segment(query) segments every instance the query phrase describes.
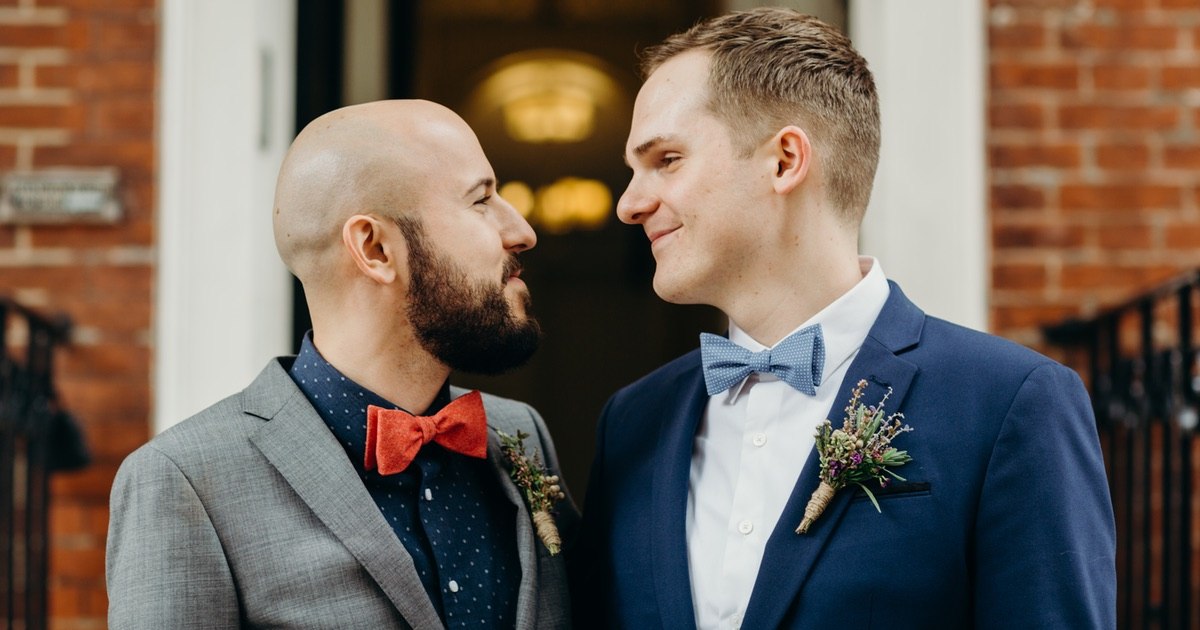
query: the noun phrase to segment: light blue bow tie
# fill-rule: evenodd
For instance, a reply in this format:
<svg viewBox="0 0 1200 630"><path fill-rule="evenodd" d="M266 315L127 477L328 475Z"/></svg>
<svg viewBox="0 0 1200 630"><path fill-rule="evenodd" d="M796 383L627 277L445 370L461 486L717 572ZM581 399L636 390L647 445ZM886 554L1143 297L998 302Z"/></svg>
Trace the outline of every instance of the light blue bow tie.
<svg viewBox="0 0 1200 630"><path fill-rule="evenodd" d="M816 395L816 386L820 385L825 358L825 350L822 332L818 323L791 334L771 349L753 352L721 336L705 333L700 334L702 361L706 388L709 396L725 391L743 380L752 372L771 373L797 390L808 395Z"/></svg>

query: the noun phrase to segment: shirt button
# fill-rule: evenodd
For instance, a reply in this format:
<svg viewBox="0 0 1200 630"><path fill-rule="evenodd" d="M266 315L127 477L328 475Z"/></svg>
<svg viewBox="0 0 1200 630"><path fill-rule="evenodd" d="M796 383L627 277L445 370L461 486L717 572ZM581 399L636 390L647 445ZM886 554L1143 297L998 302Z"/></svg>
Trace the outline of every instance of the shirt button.
<svg viewBox="0 0 1200 630"><path fill-rule="evenodd" d="M749 519L743 520L738 524L738 530L741 534L745 535L750 534L753 530L753 524Z"/></svg>
<svg viewBox="0 0 1200 630"><path fill-rule="evenodd" d="M757 433L753 436L752 441L753 445L757 447L762 447L767 441L767 437L765 433Z"/></svg>
<svg viewBox="0 0 1200 630"><path fill-rule="evenodd" d="M432 501L432 493L430 489L426 488L424 491L424 496L427 501Z"/></svg>
<svg viewBox="0 0 1200 630"><path fill-rule="evenodd" d="M448 588L451 593L457 593L459 590L459 585L455 580L451 579L448 583Z"/></svg>

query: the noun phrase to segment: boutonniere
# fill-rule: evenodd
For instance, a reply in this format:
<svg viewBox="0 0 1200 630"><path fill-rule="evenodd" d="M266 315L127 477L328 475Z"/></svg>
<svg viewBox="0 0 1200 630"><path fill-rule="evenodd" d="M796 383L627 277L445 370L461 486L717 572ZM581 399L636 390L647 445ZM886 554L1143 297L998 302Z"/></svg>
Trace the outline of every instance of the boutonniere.
<svg viewBox="0 0 1200 630"><path fill-rule="evenodd" d="M549 551L550 555L558 554L561 547L561 540L551 512L556 502L565 498L565 494L560 487L558 475L550 475L536 452L531 458L526 454L523 441L529 435L519 431L515 437L497 431L500 438L502 451L509 462L509 473L511 478L523 493L539 538Z"/></svg>
<svg viewBox="0 0 1200 630"><path fill-rule="evenodd" d="M862 395L867 386L867 381L861 379L853 390L842 427L834 430L830 421L825 419L816 432L816 449L820 462L820 483L807 504L803 519L796 530L797 534L806 533L811 525L822 513L838 490L852 484L861 486L877 510L881 512L878 501L865 483L876 479L882 489L889 484L889 476L901 481L906 480L889 469L903 465L912 459L906 452L897 449L890 444L897 436L913 429L902 424L903 414L895 413L885 418L883 408L892 391L891 387L876 406L867 406L862 401Z"/></svg>

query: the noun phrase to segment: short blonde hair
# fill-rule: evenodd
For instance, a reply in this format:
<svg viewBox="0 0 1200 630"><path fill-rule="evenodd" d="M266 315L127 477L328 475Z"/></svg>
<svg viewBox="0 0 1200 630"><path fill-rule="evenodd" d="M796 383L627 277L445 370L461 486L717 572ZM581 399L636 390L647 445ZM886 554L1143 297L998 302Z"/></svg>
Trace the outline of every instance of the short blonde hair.
<svg viewBox="0 0 1200 630"><path fill-rule="evenodd" d="M830 200L845 212L848 220L859 223L868 203L879 156L880 122L878 99L873 78L865 60L854 50L849 38L819 19L789 9L761 8L711 18L642 52L642 73L647 76L669 59L693 49L705 50L711 54L709 107L728 124L736 143L746 155L784 126L795 124L805 129L822 157Z"/></svg>

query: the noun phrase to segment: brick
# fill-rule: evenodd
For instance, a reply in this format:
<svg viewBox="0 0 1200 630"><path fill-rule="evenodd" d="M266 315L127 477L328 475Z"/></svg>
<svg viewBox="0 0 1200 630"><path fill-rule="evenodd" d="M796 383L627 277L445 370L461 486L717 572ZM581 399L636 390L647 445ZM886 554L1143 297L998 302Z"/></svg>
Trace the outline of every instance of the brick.
<svg viewBox="0 0 1200 630"><path fill-rule="evenodd" d="M1089 289L1123 287L1132 288L1151 287L1176 275L1180 270L1174 267L1156 266L1128 266L1108 264L1098 265L1064 265L1061 274L1061 284L1064 289Z"/></svg>
<svg viewBox="0 0 1200 630"><path fill-rule="evenodd" d="M89 422L85 428L85 435L89 436L89 448L93 458L109 461L120 461L149 440L151 436L150 422L147 414L131 420L129 416L122 417L121 421ZM103 439L95 439L91 436L103 436Z"/></svg>
<svg viewBox="0 0 1200 630"><path fill-rule="evenodd" d="M150 212L137 212L138 207L131 207L128 201L133 195L120 191L117 196L122 200L125 217L116 225L87 225L35 226L31 227L32 245L36 247L61 247L85 249L91 249L125 245L153 246L154 242L154 220Z"/></svg>
<svg viewBox="0 0 1200 630"><path fill-rule="evenodd" d="M1179 124L1179 112L1178 108L1162 107L1130 106L1068 105L1059 108L1059 118L1064 129L1094 129L1108 131L1128 130L1133 131L1155 130L1162 131L1174 128Z"/></svg>
<svg viewBox="0 0 1200 630"><path fill-rule="evenodd" d="M1073 90L1078 88L1079 80L1079 67L1074 64L1047 64L1001 63L997 62L991 65L991 85L993 89L1038 88Z"/></svg>
<svg viewBox="0 0 1200 630"><path fill-rule="evenodd" d="M111 60L92 64L79 68L75 87L88 93L101 94L121 94L125 95L140 94L148 101L153 101L155 85L155 66L141 61Z"/></svg>
<svg viewBox="0 0 1200 630"><path fill-rule="evenodd" d="M1169 90L1200 89L1200 66L1175 66L1162 68L1162 88Z"/></svg>
<svg viewBox="0 0 1200 630"><path fill-rule="evenodd" d="M88 286L94 293L122 299L147 296L151 295L154 274L153 269L147 266L101 266L88 269L86 278Z"/></svg>
<svg viewBox="0 0 1200 630"><path fill-rule="evenodd" d="M158 25L152 21L135 22L128 20L101 22L94 25L95 38L94 43L95 47L111 54L119 55L126 58L140 58L152 60L156 50Z"/></svg>
<svg viewBox="0 0 1200 630"><path fill-rule="evenodd" d="M1191 250L1200 249L1200 225L1191 224L1189 225L1182 225L1172 226L1165 230L1165 243L1167 248L1172 249L1178 249Z"/></svg>
<svg viewBox="0 0 1200 630"><path fill-rule="evenodd" d="M1146 89L1151 86L1153 74L1149 67L1137 66L1098 65L1092 69L1093 84L1097 89L1108 90L1137 90Z"/></svg>
<svg viewBox="0 0 1200 630"><path fill-rule="evenodd" d="M108 462L97 459L92 465L82 471L69 471L57 473L51 477L51 486L52 492L66 500L80 499L94 501L101 500L107 500L119 462Z"/></svg>
<svg viewBox="0 0 1200 630"><path fill-rule="evenodd" d="M1182 202L1182 189L1176 186L1145 184L1127 184L1125 185L1064 185L1060 192L1060 201L1063 208L1070 210L1118 210L1134 212L1150 209L1169 209L1178 208Z"/></svg>
<svg viewBox="0 0 1200 630"><path fill-rule="evenodd" d="M1105 225L1097 228L1098 242L1102 248L1112 250L1148 250L1152 248L1154 232L1151 227L1144 225Z"/></svg>
<svg viewBox="0 0 1200 630"><path fill-rule="evenodd" d="M1017 23L1005 26L992 26L989 30L989 46L992 50L1001 49L1012 49L1025 50L1043 47L1047 41L1046 29L1042 24L1027 23Z"/></svg>
<svg viewBox="0 0 1200 630"><path fill-rule="evenodd" d="M1045 285L1047 278L1047 273L1045 265L1006 264L994 264L992 270L992 287L1002 289L1039 288Z"/></svg>
<svg viewBox="0 0 1200 630"><path fill-rule="evenodd" d="M113 299L96 295L84 297L56 295L54 302L56 310L65 311L76 325L98 329L102 331L133 332L149 330L151 322L151 304L149 294L140 300L136 299Z"/></svg>
<svg viewBox="0 0 1200 630"><path fill-rule="evenodd" d="M17 86L19 81L19 69L17 65L13 64L4 63L0 65L0 88L13 88Z"/></svg>
<svg viewBox="0 0 1200 630"><path fill-rule="evenodd" d="M130 347L113 344L101 344L90 346L69 346L62 349L59 354L59 368L77 377L86 376L101 378L146 377L150 370L150 349L146 347Z"/></svg>
<svg viewBox="0 0 1200 630"><path fill-rule="evenodd" d="M0 24L0 41L5 47L22 48L62 48L81 49L86 47L87 39L87 23L73 22L65 25L19 24Z"/></svg>
<svg viewBox="0 0 1200 630"><path fill-rule="evenodd" d="M135 381L87 378L70 378L65 376L61 379L59 392L66 407L86 417L87 412L92 409L124 414L131 417L143 417L148 414L150 395L149 379Z"/></svg>
<svg viewBox="0 0 1200 630"><path fill-rule="evenodd" d="M1029 208L1040 208L1045 206L1045 194L1041 189L1029 186L1019 185L993 185L991 189L991 204L993 208L1006 209Z"/></svg>
<svg viewBox="0 0 1200 630"><path fill-rule="evenodd" d="M153 130L154 120L154 104L150 99L133 99L105 100L94 104L97 128L103 131L112 131L120 133L135 132L142 132L148 136Z"/></svg>
<svg viewBox="0 0 1200 630"><path fill-rule="evenodd" d="M0 105L0 127L59 128L73 130L82 130L85 124L86 116L86 108L78 103L69 105L41 105L37 106L15 105Z"/></svg>
<svg viewBox="0 0 1200 630"><path fill-rule="evenodd" d="M78 269L73 267L24 267L17 272L7 268L0 268L0 294L10 294L18 289L37 288L51 288L61 292L74 292L86 290L86 282L84 274Z"/></svg>
<svg viewBox="0 0 1200 630"><path fill-rule="evenodd" d="M1111 26L1092 23L1088 23L1063 30L1059 43L1065 48L1074 49L1092 49L1117 51L1140 50L1171 50L1177 46L1180 33L1179 29L1173 26L1141 25L1125 23L1120 23Z"/></svg>
<svg viewBox="0 0 1200 630"><path fill-rule="evenodd" d="M992 322L995 329L1002 330L1021 328L1039 327L1059 323L1078 314L1078 306L1035 304L1017 307L1007 306L997 306L992 309Z"/></svg>
<svg viewBox="0 0 1200 630"><path fill-rule="evenodd" d="M35 67L34 74L34 81L37 86L48 88L61 88L76 89L80 87L78 78L83 70L82 66L69 64L61 65L42 64Z"/></svg>
<svg viewBox="0 0 1200 630"><path fill-rule="evenodd" d="M1032 249L1053 248L1057 249L1074 248L1083 245L1084 239L1083 233L1080 229L1067 226L1058 221L1044 225L998 225L993 227L992 232L993 247L997 249Z"/></svg>
<svg viewBox="0 0 1200 630"><path fill-rule="evenodd" d="M6 145L0 144L0 171L12 170L16 165L17 154L16 147L12 145Z"/></svg>
<svg viewBox="0 0 1200 630"><path fill-rule="evenodd" d="M122 179L143 177L148 178L152 176L154 171L154 144L151 134L145 134L140 137L72 144L64 147L35 147L33 158L34 165L39 168L54 166L114 166L118 168Z"/></svg>
<svg viewBox="0 0 1200 630"><path fill-rule="evenodd" d="M1200 145L1169 145L1164 148L1163 158L1165 165L1170 168L1191 169L1200 169Z"/></svg>
<svg viewBox="0 0 1200 630"><path fill-rule="evenodd" d="M1150 153L1148 146L1137 144L1122 144L1118 145L1101 145L1097 147L1095 153L1097 163L1101 168L1126 171L1145 169L1148 165Z"/></svg>
<svg viewBox="0 0 1200 630"><path fill-rule="evenodd" d="M1081 152L1078 145L1059 145L1047 143L1038 143L1025 145L997 144L989 147L990 165L994 168L1012 168L1046 166L1052 167L1071 168L1079 166L1081 162Z"/></svg>
<svg viewBox="0 0 1200 630"><path fill-rule="evenodd" d="M992 128L1003 129L1010 128L1027 129L1044 127L1045 121L1045 112L1043 106L1038 103L1025 103L1023 104L993 105L989 107L989 121Z"/></svg>
<svg viewBox="0 0 1200 630"><path fill-rule="evenodd" d="M1024 7L1041 9L1058 8L1063 8L1071 6L1075 4L1077 0L1004 0L1003 4L1007 6L1016 7Z"/></svg>

